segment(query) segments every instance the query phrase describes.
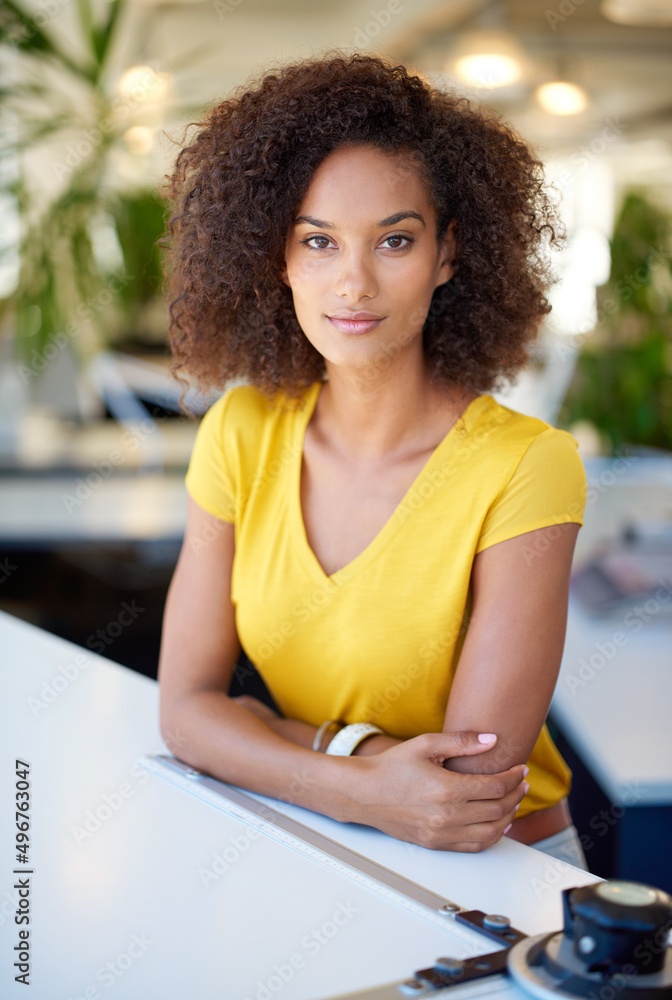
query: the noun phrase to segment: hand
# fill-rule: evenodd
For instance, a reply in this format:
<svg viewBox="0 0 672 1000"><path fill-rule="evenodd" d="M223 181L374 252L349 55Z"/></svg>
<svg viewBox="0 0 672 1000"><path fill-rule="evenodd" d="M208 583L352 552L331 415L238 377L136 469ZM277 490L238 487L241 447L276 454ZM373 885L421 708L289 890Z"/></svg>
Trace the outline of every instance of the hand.
<svg viewBox="0 0 672 1000"><path fill-rule="evenodd" d="M358 758L357 807L352 819L375 827L396 838L434 849L476 853L497 842L514 819L516 809L529 787L524 780L525 766L519 763L498 774L461 774L443 768L444 761L452 757L482 753L492 748L495 742L480 743L475 732L423 734L375 755Z"/></svg>

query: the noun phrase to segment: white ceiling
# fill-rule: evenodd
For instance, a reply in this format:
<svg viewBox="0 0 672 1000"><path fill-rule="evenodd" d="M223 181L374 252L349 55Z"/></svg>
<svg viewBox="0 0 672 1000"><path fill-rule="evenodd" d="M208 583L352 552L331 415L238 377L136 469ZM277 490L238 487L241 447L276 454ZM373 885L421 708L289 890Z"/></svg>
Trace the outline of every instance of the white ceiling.
<svg viewBox="0 0 672 1000"><path fill-rule="evenodd" d="M523 83L506 91L481 93L462 87L467 96L495 105L545 158L577 155L598 148L605 129L609 140L603 153L615 171L617 186L647 184L672 208L672 26L638 27L609 22L600 11L600 0L339 0L170 0L130 0L120 35L116 61L120 69L139 63L172 73L172 88L163 125L173 136L203 108L227 97L232 89L267 70L292 61L317 56L333 48L376 52L432 77L442 72L448 54L466 30L491 26L508 29L526 54L527 73ZM544 113L534 99L534 86L561 75L585 87L591 103L582 114L561 118ZM160 176L175 153L175 147L159 136L154 166ZM71 32L74 3L64 3L61 14L52 21L53 30ZM642 12L647 6L672 7L672 0L626 0ZM389 23L378 31L372 20L374 12L390 12Z"/></svg>

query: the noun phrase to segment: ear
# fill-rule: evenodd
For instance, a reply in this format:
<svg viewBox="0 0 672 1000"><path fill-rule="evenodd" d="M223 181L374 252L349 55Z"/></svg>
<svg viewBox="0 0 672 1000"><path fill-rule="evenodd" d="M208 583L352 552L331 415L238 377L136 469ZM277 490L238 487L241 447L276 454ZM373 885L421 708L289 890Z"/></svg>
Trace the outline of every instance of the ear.
<svg viewBox="0 0 672 1000"><path fill-rule="evenodd" d="M457 219L453 218L449 224L439 245L440 249L440 270L435 287L438 287L451 279L455 272L455 264L457 253L457 241L455 235L455 231L457 224Z"/></svg>

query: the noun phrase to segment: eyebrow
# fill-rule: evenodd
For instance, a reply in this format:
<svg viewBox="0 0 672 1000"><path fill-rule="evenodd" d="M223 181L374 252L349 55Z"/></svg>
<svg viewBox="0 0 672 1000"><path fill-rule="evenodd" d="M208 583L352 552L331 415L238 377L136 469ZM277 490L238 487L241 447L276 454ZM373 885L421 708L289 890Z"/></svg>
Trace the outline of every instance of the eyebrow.
<svg viewBox="0 0 672 1000"><path fill-rule="evenodd" d="M403 220L409 218L419 220L426 229L426 224L422 215L414 211L410 210L395 213L379 221L376 225L381 228L397 224ZM332 229L337 228L335 224L306 215L300 215L294 219L294 225L306 223L320 229Z"/></svg>

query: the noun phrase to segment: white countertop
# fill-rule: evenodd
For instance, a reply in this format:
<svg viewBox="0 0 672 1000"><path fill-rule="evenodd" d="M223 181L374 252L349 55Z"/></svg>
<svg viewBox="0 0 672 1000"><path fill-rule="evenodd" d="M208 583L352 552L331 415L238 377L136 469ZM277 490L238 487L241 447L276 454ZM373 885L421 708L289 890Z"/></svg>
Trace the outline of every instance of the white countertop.
<svg viewBox="0 0 672 1000"><path fill-rule="evenodd" d="M253 837L245 826L138 766L140 756L164 751L158 728L158 688L155 682L9 616L0 613L0 685L2 766L0 846L0 996L9 998L27 995L25 988L13 982L12 950L18 939L15 925L13 767L15 758L31 763L31 999L36 1000L97 1000L101 997L219 1000L259 1000L282 980L282 1000L312 1000L409 976L442 954L462 955L491 950L486 941L435 926L265 837ZM399 842L371 828L341 824L305 810L272 801L275 806L343 844L461 905L506 914L520 930L534 934L562 926L560 889L596 881L594 877L505 838L496 846L477 855L437 852ZM215 879L202 873L215 871L215 854L232 862ZM515 986L491 985L512 998L522 996Z"/></svg>

